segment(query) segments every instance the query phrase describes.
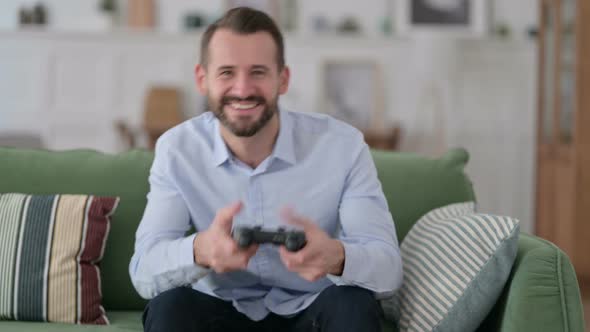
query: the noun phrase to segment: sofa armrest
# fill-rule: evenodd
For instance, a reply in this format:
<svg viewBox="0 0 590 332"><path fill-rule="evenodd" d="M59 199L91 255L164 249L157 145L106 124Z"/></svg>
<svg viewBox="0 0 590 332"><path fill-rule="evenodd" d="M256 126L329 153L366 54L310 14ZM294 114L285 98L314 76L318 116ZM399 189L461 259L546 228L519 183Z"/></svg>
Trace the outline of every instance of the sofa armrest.
<svg viewBox="0 0 590 332"><path fill-rule="evenodd" d="M495 306L477 331L562 331L584 331L583 309L579 287L574 269L569 259L564 252L550 242L531 235L521 233L519 243L517 256L509 278L502 293Z"/></svg>

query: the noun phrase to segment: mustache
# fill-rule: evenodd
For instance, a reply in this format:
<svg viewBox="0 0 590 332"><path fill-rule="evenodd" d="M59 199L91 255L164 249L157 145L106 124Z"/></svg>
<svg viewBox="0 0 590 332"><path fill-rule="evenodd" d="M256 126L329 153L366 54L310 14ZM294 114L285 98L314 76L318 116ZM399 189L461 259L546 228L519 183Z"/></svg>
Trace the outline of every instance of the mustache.
<svg viewBox="0 0 590 332"><path fill-rule="evenodd" d="M224 105L234 102L254 102L258 104L262 104L266 103L266 99L265 98L261 96L252 95L247 97L243 98L235 96L225 96L221 98L221 102L223 106Z"/></svg>

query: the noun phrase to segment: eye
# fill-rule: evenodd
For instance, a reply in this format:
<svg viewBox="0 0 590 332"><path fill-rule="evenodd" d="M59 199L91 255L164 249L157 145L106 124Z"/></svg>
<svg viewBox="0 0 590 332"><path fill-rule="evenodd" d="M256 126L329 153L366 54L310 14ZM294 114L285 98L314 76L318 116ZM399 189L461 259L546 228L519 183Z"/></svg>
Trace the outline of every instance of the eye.
<svg viewBox="0 0 590 332"><path fill-rule="evenodd" d="M226 78L228 78L232 76L233 74L234 73L230 70L224 70L219 73L219 77Z"/></svg>
<svg viewBox="0 0 590 332"><path fill-rule="evenodd" d="M252 70L252 75L257 77L261 77L265 75L267 73L263 70L254 70L253 72Z"/></svg>

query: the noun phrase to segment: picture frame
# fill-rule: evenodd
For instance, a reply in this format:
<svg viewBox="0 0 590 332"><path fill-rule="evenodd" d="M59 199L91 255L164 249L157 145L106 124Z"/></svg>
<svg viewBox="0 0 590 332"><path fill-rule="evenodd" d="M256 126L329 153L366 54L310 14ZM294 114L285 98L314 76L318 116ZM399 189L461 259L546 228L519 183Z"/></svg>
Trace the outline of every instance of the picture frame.
<svg viewBox="0 0 590 332"><path fill-rule="evenodd" d="M327 59L321 64L320 75L320 112L330 115L351 125L364 132L380 132L384 127L383 111L384 107L383 80L378 62L372 59Z"/></svg>
<svg viewBox="0 0 590 332"><path fill-rule="evenodd" d="M280 17L280 7L279 0L225 0L225 9L226 11L236 7L248 7L262 11L269 15L273 19L277 25L281 26Z"/></svg>
<svg viewBox="0 0 590 332"><path fill-rule="evenodd" d="M485 0L396 0L397 7L395 8L396 26L398 33L403 35L423 32L436 33L464 36L480 37L485 35L488 31L490 9L489 11L490 2Z"/></svg>

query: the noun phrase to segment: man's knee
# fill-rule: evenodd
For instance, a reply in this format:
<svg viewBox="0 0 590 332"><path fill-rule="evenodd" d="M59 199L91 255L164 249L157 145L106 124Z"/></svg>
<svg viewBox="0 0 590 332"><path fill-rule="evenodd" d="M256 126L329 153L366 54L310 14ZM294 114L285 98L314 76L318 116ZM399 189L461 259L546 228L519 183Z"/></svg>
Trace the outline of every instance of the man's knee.
<svg viewBox="0 0 590 332"><path fill-rule="evenodd" d="M178 287L162 293L150 300L145 309L143 316L143 322L145 331L163 331L168 330L172 327L191 326L192 324L189 320L193 319L195 312L191 303L194 290L184 287ZM162 329L167 327L169 329Z"/></svg>
<svg viewBox="0 0 590 332"><path fill-rule="evenodd" d="M154 298L150 300L147 306L147 310L161 314L167 313L174 314L179 314L183 309L187 308L189 303L191 302L190 298L191 294L194 290L184 287L179 287L164 292L158 295Z"/></svg>
<svg viewBox="0 0 590 332"><path fill-rule="evenodd" d="M378 304L372 292L358 287L348 286L331 286L323 291L316 300L314 311L316 315L311 326L320 326L322 331L380 331L380 317Z"/></svg>
<svg viewBox="0 0 590 332"><path fill-rule="evenodd" d="M325 290L324 299L326 302L326 306L330 306L335 310L330 310L341 317L344 315L368 315L371 317L378 314L378 304L372 292L359 287L349 286L332 286Z"/></svg>
<svg viewBox="0 0 590 332"><path fill-rule="evenodd" d="M350 331L377 332L381 330L378 304L374 297L373 293L365 289L352 286L331 286L320 293L314 302L300 318L300 323L303 328L298 330L305 331Z"/></svg>

